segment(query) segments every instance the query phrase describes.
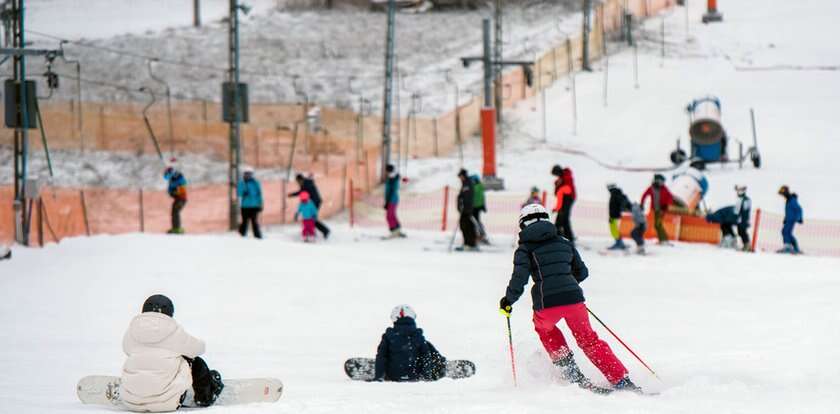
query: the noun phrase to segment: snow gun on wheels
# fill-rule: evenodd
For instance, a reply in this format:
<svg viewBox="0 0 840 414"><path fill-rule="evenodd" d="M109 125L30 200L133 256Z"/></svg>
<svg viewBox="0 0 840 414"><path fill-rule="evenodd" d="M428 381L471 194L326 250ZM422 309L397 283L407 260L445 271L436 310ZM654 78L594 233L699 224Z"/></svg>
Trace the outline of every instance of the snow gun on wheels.
<svg viewBox="0 0 840 414"><path fill-rule="evenodd" d="M757 139L755 130L754 113L751 109L753 144L745 153L743 143L738 140L738 156L733 160L728 154L728 145L729 139L721 121L721 104L719 98L710 96L693 100L686 108L689 118L690 154L682 149L678 139L677 148L669 154L671 160L676 166L688 160L702 168L708 163L738 163L741 167L745 161L749 159L755 168L760 168L761 160L757 145Z"/></svg>

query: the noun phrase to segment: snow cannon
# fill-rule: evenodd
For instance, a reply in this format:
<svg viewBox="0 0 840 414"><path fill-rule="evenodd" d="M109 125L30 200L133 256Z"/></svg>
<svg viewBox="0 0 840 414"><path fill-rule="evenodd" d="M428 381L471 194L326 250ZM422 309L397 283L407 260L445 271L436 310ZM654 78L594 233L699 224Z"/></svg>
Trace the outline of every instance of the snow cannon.
<svg viewBox="0 0 840 414"><path fill-rule="evenodd" d="M687 111L690 119L689 133L692 145L703 146L707 146L720 143L725 134L721 122L721 105L719 99L715 97L708 97L692 101L687 107Z"/></svg>
<svg viewBox="0 0 840 414"><path fill-rule="evenodd" d="M675 200L690 212L694 212L709 189L709 184L707 179L701 170L695 167L690 167L682 172L674 175L670 189Z"/></svg>
<svg viewBox="0 0 840 414"><path fill-rule="evenodd" d="M720 101L717 97L709 96L707 97L693 100L686 108L689 118L689 131L691 150L689 156L682 150L678 141L677 149L671 153L671 161L675 164L681 164L691 156L692 160L699 159L706 163L727 161L726 149L727 143L727 136L721 122L721 106Z"/></svg>
<svg viewBox="0 0 840 414"><path fill-rule="evenodd" d="M728 146L730 139L721 122L721 104L719 98L712 96L701 98L693 100L686 108L689 118L690 153L688 154L682 149L680 139L677 140L676 149L670 153L670 159L675 166L690 160L692 166L703 171L708 163L737 163L740 169L747 162L751 162L756 169L761 167L761 158L758 148L755 115L755 111L750 108L750 118L752 129L752 146L737 138L732 139L736 146L737 154L728 155Z"/></svg>

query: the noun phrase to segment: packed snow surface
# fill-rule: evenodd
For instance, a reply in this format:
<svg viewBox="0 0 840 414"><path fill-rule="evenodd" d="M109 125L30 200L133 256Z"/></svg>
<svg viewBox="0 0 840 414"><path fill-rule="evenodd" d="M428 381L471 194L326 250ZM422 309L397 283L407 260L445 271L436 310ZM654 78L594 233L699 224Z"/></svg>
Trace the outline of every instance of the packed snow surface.
<svg viewBox="0 0 840 414"><path fill-rule="evenodd" d="M379 241L385 229L362 232L339 225L328 243L301 244L297 228L277 228L263 241L223 235L173 237L141 235L71 239L42 249L16 249L12 261L0 262L0 289L8 293L0 305L0 371L0 413L91 413L111 410L80 405L73 390L78 379L89 374L119 374L124 357L120 349L123 332L148 295L166 293L175 302L175 317L189 332L207 341L206 359L226 377L277 376L287 385L284 395L277 404L211 408L208 412L253 413L432 413L542 413L560 410L579 413L743 413L836 412L836 396L840 381L840 331L831 328L840 322L835 303L840 291L836 259L766 254L747 255L706 246L650 247L650 256L607 257L585 249L582 253L592 275L583 284L588 306L649 363L662 380L655 379L593 319L594 326L628 368L633 379L657 397L622 393L603 397L552 380L552 368L532 327L529 294L515 305L512 321L519 387L513 387L504 318L496 310L511 271L511 240L496 236L497 245L482 253L446 253L447 234L411 232L409 240ZM474 360L478 374L467 380L407 384L351 382L341 370L346 357L373 356L393 305L411 304L428 339L449 358ZM601 385L606 381L575 347L583 371ZM582 244L606 244L606 240L586 240Z"/></svg>

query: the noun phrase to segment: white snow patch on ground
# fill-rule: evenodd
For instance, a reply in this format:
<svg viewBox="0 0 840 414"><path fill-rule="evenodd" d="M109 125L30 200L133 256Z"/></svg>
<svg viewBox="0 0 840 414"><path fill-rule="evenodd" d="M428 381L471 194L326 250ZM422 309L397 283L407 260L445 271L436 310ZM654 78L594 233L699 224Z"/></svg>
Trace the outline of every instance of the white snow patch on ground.
<svg viewBox="0 0 840 414"><path fill-rule="evenodd" d="M135 235L73 239L41 249L16 249L12 261L0 262L0 289L10 293L0 304L0 370L0 413L83 413L107 411L78 404L74 391L77 379L90 374L119 374L124 357L121 351L122 334L148 294L165 293L174 299L177 318L189 332L207 341L207 361L228 377L275 376L283 379L287 390L278 404L211 408L211 412L288 413L364 412L369 413L480 413L491 412L534 413L561 410L580 413L767 412L834 413L840 370L833 361L840 360L835 299L840 293L840 280L836 276L837 259L741 254L700 246L651 247L650 257L606 257L582 251L592 275L583 285L589 306L657 371L663 382L654 379L602 327L595 327L629 369L634 380L659 396L645 397L625 393L604 397L550 381L551 368L532 327L529 295L516 304L512 322L520 384L512 385L504 319L495 311L510 274L512 253L500 235L495 250L476 254L445 254L445 234L412 232L407 240L379 242L380 232L360 232L338 225L329 242L309 245L298 242L298 228L276 228L265 241L220 235L178 237ZM373 356L393 305L411 303L428 338L449 358L467 358L477 363L477 376L466 380L408 384L351 383L342 372L343 361L350 356ZM583 370L600 384L606 382L579 350L575 350ZM726 264L709 268L711 262Z"/></svg>

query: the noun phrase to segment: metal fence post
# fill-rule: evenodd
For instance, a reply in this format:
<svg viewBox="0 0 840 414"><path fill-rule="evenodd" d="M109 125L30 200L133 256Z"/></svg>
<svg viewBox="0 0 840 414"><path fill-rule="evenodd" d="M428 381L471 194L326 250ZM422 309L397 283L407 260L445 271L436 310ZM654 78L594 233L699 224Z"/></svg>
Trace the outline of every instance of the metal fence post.
<svg viewBox="0 0 840 414"><path fill-rule="evenodd" d="M450 188L448 184L444 188L443 206L442 213L442 220L441 231L445 232L447 228L448 203L449 201L449 190Z"/></svg>
<svg viewBox="0 0 840 414"><path fill-rule="evenodd" d="M138 193L139 205L139 220L140 232L143 233L145 232L144 208L144 197L143 190L144 189L140 188Z"/></svg>
<svg viewBox="0 0 840 414"><path fill-rule="evenodd" d="M756 251L757 242L759 234L759 229L761 222L761 210L759 207L756 211L756 215L754 228L753 237L751 245L751 253Z"/></svg>

